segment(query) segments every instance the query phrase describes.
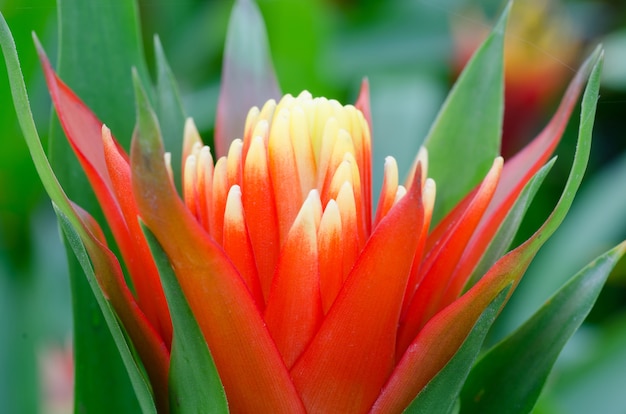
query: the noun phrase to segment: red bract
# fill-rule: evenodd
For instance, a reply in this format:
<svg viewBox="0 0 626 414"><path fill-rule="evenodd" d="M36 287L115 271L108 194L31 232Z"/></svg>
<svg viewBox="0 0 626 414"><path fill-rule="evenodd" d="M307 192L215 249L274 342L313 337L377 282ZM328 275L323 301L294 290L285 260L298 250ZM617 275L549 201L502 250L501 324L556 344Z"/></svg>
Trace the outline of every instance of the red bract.
<svg viewBox="0 0 626 414"><path fill-rule="evenodd" d="M506 163L498 156L483 181L431 230L430 224L435 198L435 182L427 178L427 151L421 151L405 186L399 184L395 160L387 158L377 211L372 210L369 102L366 83L356 107L304 93L249 110L242 140L233 141L227 155L214 162L209 148L203 146L191 120L184 131L183 198L176 192L153 115L144 98L138 97L139 121L129 157L100 122L59 79L42 54L47 82L62 125L98 196L135 286L137 305L125 284L118 264L104 245L90 247L101 287L114 306L146 366L161 410L167 411L166 393L168 348L171 341L171 325L156 268L136 218L140 217L162 245L212 354L233 412L304 412L401 412L457 351L483 311L502 290L518 282L534 253L521 247L497 261L475 285L467 286L471 276L526 184L549 157L558 142L583 85L586 71L576 76L550 125L527 147Z"/></svg>

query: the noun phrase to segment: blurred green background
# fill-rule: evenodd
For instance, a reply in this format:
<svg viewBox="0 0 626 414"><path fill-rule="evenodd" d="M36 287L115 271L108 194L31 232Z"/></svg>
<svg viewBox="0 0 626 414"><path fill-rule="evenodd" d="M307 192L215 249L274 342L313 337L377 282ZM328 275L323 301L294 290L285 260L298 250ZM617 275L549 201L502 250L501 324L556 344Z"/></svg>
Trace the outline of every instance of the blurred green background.
<svg viewBox="0 0 626 414"><path fill-rule="evenodd" d="M258 0L266 22L273 59L283 92L298 94L302 89L349 103L355 99L361 79L366 75L370 80L373 118L375 190L379 186L384 156L394 155L402 172L407 170L459 69L467 41L487 30L505 4L499 0L315 0ZM559 74L551 93L530 106L516 105L514 117L524 126L522 135L530 139L552 115L566 83L584 57L598 42L606 47L606 62L588 176L566 221L536 259L490 337L492 343L526 319L562 283L593 258L626 237L626 29L626 2L566 0L560 2L532 1L532 9L546 3L546 20L523 25L526 13L516 6L512 14L506 48L532 51L507 70L527 83L523 88L537 88L541 80L531 78L533 65L546 65ZM2 146L0 153L0 413L63 412L63 403L40 402L46 393L40 373L41 362L50 349L64 350L71 339L71 301L64 254L52 209L35 172L13 110L4 63L0 67L0 126ZM626 265L615 270L587 322L566 348L537 407L537 413L626 413L626 396L622 390L626 382ZM193 117L207 141L211 139L219 84L223 44L232 1L168 0L138 0L148 64L153 65L152 36L158 33L181 90L185 109ZM30 33L35 31L54 62L57 46L56 3L51 0L0 0L0 9L13 30L40 135L46 140L51 113L50 103ZM577 124L576 115L558 151L559 159L541 190L520 232L520 240L535 230L553 208L570 167ZM550 31L566 33L546 40L542 33Z"/></svg>

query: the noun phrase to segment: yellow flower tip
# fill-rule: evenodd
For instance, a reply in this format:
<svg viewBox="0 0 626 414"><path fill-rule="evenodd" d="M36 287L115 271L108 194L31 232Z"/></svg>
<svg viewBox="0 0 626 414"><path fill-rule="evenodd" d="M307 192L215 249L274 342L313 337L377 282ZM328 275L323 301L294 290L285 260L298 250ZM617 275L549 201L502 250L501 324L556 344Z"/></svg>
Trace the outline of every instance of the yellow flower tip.
<svg viewBox="0 0 626 414"><path fill-rule="evenodd" d="M397 187L398 181L398 170L397 163L396 159L392 156L387 156L384 160L384 178L390 181L388 183L394 183Z"/></svg>
<svg viewBox="0 0 626 414"><path fill-rule="evenodd" d="M274 154L281 159L280 163L295 166L303 197L312 189L317 188L322 195L324 186L329 184L336 170L344 159L346 153L350 153L360 170L364 168L362 149L369 146L369 131L363 117L353 105L343 106L337 101L324 98L313 98L310 92L304 91L295 97L287 93L277 104L270 99L258 114L256 108L250 111L245 131L253 131L244 135L244 155L250 144L245 141L258 136L267 137L267 144L270 157ZM287 160L283 158L291 156L292 160Z"/></svg>
<svg viewBox="0 0 626 414"><path fill-rule="evenodd" d="M272 99L270 99L265 103L260 112L258 118L259 121L264 120L269 122L272 118L277 105L276 101Z"/></svg>
<svg viewBox="0 0 626 414"><path fill-rule="evenodd" d="M227 159L227 164L228 180L229 186L231 186L241 182L242 164L242 159L243 143L241 139L234 139L229 148Z"/></svg>
<svg viewBox="0 0 626 414"><path fill-rule="evenodd" d="M173 183L174 181L174 176L172 167L171 160L172 155L171 152L165 152L164 155L164 162L171 182Z"/></svg>
<svg viewBox="0 0 626 414"><path fill-rule="evenodd" d="M394 198L393 205L397 204L407 193L407 189L402 185L399 185L398 187Z"/></svg>
<svg viewBox="0 0 626 414"><path fill-rule="evenodd" d="M210 147L205 145L200 150L197 156L198 162L198 171L213 170L213 158L211 152Z"/></svg>
<svg viewBox="0 0 626 414"><path fill-rule="evenodd" d="M102 128L101 128L103 139L105 136L110 137L111 135L111 133L110 129L105 125L107 124L102 124Z"/></svg>
<svg viewBox="0 0 626 414"><path fill-rule="evenodd" d="M224 160L218 160L215 166L209 149L203 146L192 119L185 124L184 199L190 209L220 243L220 227L230 188L238 184L245 206L263 201L272 221L278 225L278 248L282 247L299 213L316 205L316 229L322 217L322 201L325 205L333 198L342 211L342 220L349 220L351 228L358 234L359 243L364 243L371 229L371 149L369 127L362 113L352 105L343 106L336 100L314 97L306 90L296 96L286 95L278 101L269 100L260 108L254 107L248 112L243 137L233 141ZM262 196L250 187L263 186L266 196ZM390 196L390 205L396 196L397 179ZM270 243L257 241L253 235L251 244ZM255 195L247 198L251 191Z"/></svg>
<svg viewBox="0 0 626 414"><path fill-rule="evenodd" d="M436 184L434 180L428 177L425 181L422 192L422 197L424 209L424 214L425 218L428 217L428 221L430 221L434 207L436 195Z"/></svg>
<svg viewBox="0 0 626 414"><path fill-rule="evenodd" d="M312 95L309 91L305 90L304 90L298 95L298 99L305 100L309 100L313 99Z"/></svg>
<svg viewBox="0 0 626 414"><path fill-rule="evenodd" d="M347 223L352 221L356 222L356 208L354 196L353 186L349 181L345 181L341 187L338 193L335 198L340 210L342 218L342 222Z"/></svg>
<svg viewBox="0 0 626 414"><path fill-rule="evenodd" d="M498 165L500 169L501 168L502 168L504 162L504 158L502 156L498 156L494 161L494 164Z"/></svg>
<svg viewBox="0 0 626 414"><path fill-rule="evenodd" d="M183 135L183 149L182 160L184 164L188 156L192 153L193 149L199 145L201 148L202 144L202 140L200 136L194 121L191 117L190 117L185 120Z"/></svg>
<svg viewBox="0 0 626 414"><path fill-rule="evenodd" d="M186 157L183 174L183 198L188 208L196 215L196 201L197 183L196 179L197 175L197 169L196 156L192 154Z"/></svg>
<svg viewBox="0 0 626 414"><path fill-rule="evenodd" d="M262 140L267 141L269 136L268 137L269 129L269 124L267 120L263 119L260 119L255 126L253 130L253 132L251 136L251 140L253 140L259 136Z"/></svg>
<svg viewBox="0 0 626 414"><path fill-rule="evenodd" d="M253 106L249 111L246 118L244 130L244 134L243 139L246 140L250 140L254 125L257 123L260 113L259 107Z"/></svg>
<svg viewBox="0 0 626 414"><path fill-rule="evenodd" d="M346 159L340 163L335 172L333 176L328 190L328 194L330 198L335 198L338 194L344 183L350 183L352 186L352 172L351 161Z"/></svg>
<svg viewBox="0 0 626 414"><path fill-rule="evenodd" d="M233 156L238 153L243 145L243 141L238 138L234 140L231 143L227 157L229 158Z"/></svg>
<svg viewBox="0 0 626 414"><path fill-rule="evenodd" d="M232 225L236 225L238 226L243 225L243 207L241 201L241 195L242 197L241 189L239 185L233 185L228 192L225 208L224 219L224 226Z"/></svg>
<svg viewBox="0 0 626 414"><path fill-rule="evenodd" d="M397 163L394 157L386 156L384 163L383 182L380 194L378 206L376 210L375 225L379 223L389 211L396 202L398 191L398 170Z"/></svg>
<svg viewBox="0 0 626 414"><path fill-rule="evenodd" d="M293 225L292 228L302 225L306 226L307 233L311 234L312 238L316 235L320 225L323 209L319 193L316 189L312 189L309 193L303 204Z"/></svg>

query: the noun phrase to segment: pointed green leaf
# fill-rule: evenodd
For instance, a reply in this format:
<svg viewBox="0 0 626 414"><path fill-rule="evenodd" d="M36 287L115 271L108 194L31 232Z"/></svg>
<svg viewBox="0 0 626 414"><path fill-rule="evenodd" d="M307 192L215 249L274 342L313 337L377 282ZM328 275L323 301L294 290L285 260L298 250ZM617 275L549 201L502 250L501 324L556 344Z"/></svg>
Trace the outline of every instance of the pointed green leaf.
<svg viewBox="0 0 626 414"><path fill-rule="evenodd" d="M539 395L547 377L562 348L582 323L594 304L606 279L616 263L626 251L626 242L624 242L591 263L568 282L528 321L520 328L489 351L472 370L462 393L462 413L527 413L531 411Z"/></svg>
<svg viewBox="0 0 626 414"><path fill-rule="evenodd" d="M101 120L106 123L122 146L128 148L134 124L134 99L131 78L131 68L135 67L144 79L148 79L148 72L145 63L140 35L137 6L134 0L115 0L104 2L94 2L78 0L58 0L59 32L59 54L57 64L57 74L96 115ZM87 210L95 213L97 204L86 179L58 123L54 121L50 136L49 156L55 173L70 198Z"/></svg>
<svg viewBox="0 0 626 414"><path fill-rule="evenodd" d="M137 3L133 0L114 0L103 2L76 0L58 0L57 5L59 24L59 54L57 64L58 74L87 105L108 125L123 146L128 147L134 122L133 94L130 73L131 67L136 67L146 79L148 73L144 60L138 20ZM88 413L134 412L139 410L116 346L104 328L103 318L92 310L97 308L80 266L70 253L69 258L69 269L72 280L72 288L74 315L74 345L76 353L76 376L75 405ZM51 131L49 143L50 159L57 177L70 198L87 210L94 213L98 221L103 222L98 205L87 181L56 120Z"/></svg>
<svg viewBox="0 0 626 414"><path fill-rule="evenodd" d="M444 103L424 143L429 152L429 176L437 182L437 197L435 210L433 214L433 223L437 223L466 194L481 181L489 169L494 159L499 154L503 111L503 54L504 32L510 6L509 4L491 33L467 65Z"/></svg>
<svg viewBox="0 0 626 414"><path fill-rule="evenodd" d="M626 154L622 154L619 158L606 165L587 180L583 189L578 193L577 200L561 227L539 252L523 282L516 291L499 322L512 327L518 326L525 320L574 273L610 246L619 243L626 231L626 222L623 218L626 210L626 191L615 191L623 186L626 181ZM553 260L562 251L568 251L568 260ZM543 276L550 274L549 281ZM582 233L586 237L579 237Z"/></svg>
<svg viewBox="0 0 626 414"><path fill-rule="evenodd" d="M164 251L150 230L142 224L143 230L158 268L172 318L174 332L171 355L170 376L170 409L173 414L202 413L228 413L228 406L222 384L205 340L192 312L181 289L175 274Z"/></svg>
<svg viewBox="0 0 626 414"><path fill-rule="evenodd" d="M9 265L27 269L33 258L33 246L32 225L35 209L40 205L43 191L28 155L28 150L18 138L21 134L13 112L7 108L11 99L9 85L6 81L6 68L0 63L0 102L3 102L3 111L0 111L0 130L2 130L2 150L0 154L0 179L2 190L0 197L0 242L2 246L2 254ZM39 0L36 7L26 7L23 2L3 1L0 8L13 30L13 35L20 50L20 59L27 85L36 86L39 80L37 69L39 65L35 52L31 47L31 32L33 27L49 27L54 18L54 1L46 0ZM12 392L10 397L0 399L10 405L12 400L25 397L27 404L32 404L29 397ZM24 389L26 385L10 379L12 389ZM10 271L6 276L13 279L22 279L22 275L15 271ZM36 107L40 114L44 114L44 106L39 103ZM14 410L7 408L9 412L23 412L18 409ZM28 388L34 388L29 383ZM32 274L38 278L39 274ZM33 369L31 376L35 375Z"/></svg>
<svg viewBox="0 0 626 414"><path fill-rule="evenodd" d="M155 107L161 130L164 143L165 149L172 154L171 160L171 164L174 175L177 188L181 190L182 152L183 134L185 118L185 113L176 81L172 73L158 36L155 36L154 43L157 75L156 96L156 103Z"/></svg>
<svg viewBox="0 0 626 414"><path fill-rule="evenodd" d="M136 412L141 408L144 413L156 412L144 379L138 372L137 366L128 350L124 337L118 326L111 325L108 330L103 328L111 321L117 323L107 302L102 306L99 298L104 299L94 279L89 278L94 274L83 270L79 262L74 259L75 268L70 273L73 295L75 334L75 369L76 377L75 406L93 413L124 412ZM60 217L67 222L67 228L81 229L82 224L74 212L47 159L39 138L32 115L14 43L4 18L0 18L0 42L6 62L13 99L21 129L38 173L47 192L54 204ZM77 230L66 230L69 240ZM102 381L106 381L108 386L104 387ZM97 353L90 352L94 349L98 349ZM132 379L129 383L129 374Z"/></svg>
<svg viewBox="0 0 626 414"><path fill-rule="evenodd" d="M457 401L463 385L474 361L478 355L485 337L497 315L510 289L510 285L502 291L483 312L462 345L454 356L446 365L425 387L406 410L406 414L447 414L452 412Z"/></svg>
<svg viewBox="0 0 626 414"><path fill-rule="evenodd" d="M617 315L611 315L606 322L581 328L566 347L575 350L574 355L570 352L567 357L558 360L553 371L548 378L546 387L540 396L534 411L544 413L557 412L555 408L558 407L559 413L576 414L586 414L599 411L603 414L626 414L626 400L623 394L623 386L626 382L626 313L621 312ZM624 274L619 269L619 262L610 277ZM551 407L553 411L540 410L544 407ZM608 282L605 289L609 289Z"/></svg>

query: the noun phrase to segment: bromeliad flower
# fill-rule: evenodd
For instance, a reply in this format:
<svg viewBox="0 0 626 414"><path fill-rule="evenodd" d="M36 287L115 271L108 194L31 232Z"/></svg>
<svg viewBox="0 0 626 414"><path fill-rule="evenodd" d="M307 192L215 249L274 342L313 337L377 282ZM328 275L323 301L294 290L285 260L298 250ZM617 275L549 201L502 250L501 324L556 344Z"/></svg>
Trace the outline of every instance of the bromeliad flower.
<svg viewBox="0 0 626 414"><path fill-rule="evenodd" d="M501 88L490 79L481 83L486 67L501 81L502 21L471 62L451 95L404 184L400 184L395 159L387 157L377 208L373 209L369 96L366 82L354 107L304 92L250 109L240 138L231 142L227 154L215 160L209 147L204 146L191 120L184 126L182 196L178 194L168 156L163 150L158 121L136 76L137 124L129 157L110 132L54 72L41 51L47 83L61 124L97 195L133 284L131 290L97 223L86 213L70 203L50 174L40 146L30 138L31 150L71 243L89 275L92 270L107 301L100 301L105 312L110 302L129 337L117 336L139 396L142 376L127 345L137 350L136 363L145 367L151 396L158 412L197 410L220 404L221 381L230 412L399 413L413 403L426 408L433 398L429 393L443 380L448 391L436 401L444 408L455 402L483 339L472 345L470 338L483 335L540 246L556 228L570 204L585 166L590 138L589 116L593 113L598 84L597 52L575 77L551 123L527 148L505 163L500 156L468 153L463 165L441 165L441 148L458 142L444 125L454 119L467 131L499 132L499 121L486 128L463 115L464 102L474 105L472 92L477 84L493 92L485 107L501 108ZM523 245L504 255L524 212L547 169L543 167L559 140L588 75L592 74L583 107L579 152L561 202L541 229ZM220 378L217 385L203 380L213 362L205 360L207 346ZM222 116L228 117L229 103L220 105ZM445 373L451 363L456 363L453 374ZM146 411L155 410L142 399ZM120 329L110 321L113 333ZM85 261L85 249L92 261Z"/></svg>

